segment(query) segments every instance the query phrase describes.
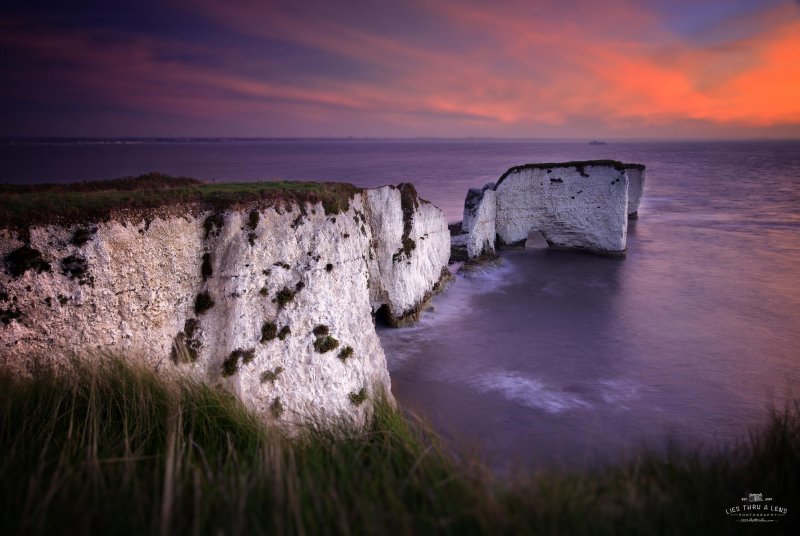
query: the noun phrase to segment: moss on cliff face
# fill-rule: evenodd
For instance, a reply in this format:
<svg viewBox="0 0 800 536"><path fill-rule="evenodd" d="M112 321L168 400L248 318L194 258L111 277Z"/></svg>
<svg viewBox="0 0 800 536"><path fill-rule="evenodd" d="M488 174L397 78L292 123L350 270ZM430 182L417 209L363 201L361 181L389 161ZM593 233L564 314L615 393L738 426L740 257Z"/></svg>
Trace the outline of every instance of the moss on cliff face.
<svg viewBox="0 0 800 536"><path fill-rule="evenodd" d="M413 225L413 217L415 212L419 206L419 197L413 184L407 183L402 183L397 186L401 194L401 206L403 217L403 232L401 240L402 245L393 256L393 262L398 262L411 257L412 251L416 249L416 242L410 236Z"/></svg>
<svg viewBox="0 0 800 536"><path fill-rule="evenodd" d="M27 270L32 270L38 273L47 272L51 271L51 265L42 258L41 252L26 245L9 253L5 258L5 263L7 271L14 277L22 276Z"/></svg>
<svg viewBox="0 0 800 536"><path fill-rule="evenodd" d="M169 176L158 173L149 173L144 175L111 180L82 182L70 184L0 185L0 228L25 229L29 226L52 223L71 224L111 220L115 212L142 213L174 205L189 204L216 211L255 204L261 207L273 206L279 209L293 202L302 205L322 203L326 215L348 211L351 198L362 189L346 183L290 182L205 183L196 179ZM253 229L258 222L252 212L247 224Z"/></svg>

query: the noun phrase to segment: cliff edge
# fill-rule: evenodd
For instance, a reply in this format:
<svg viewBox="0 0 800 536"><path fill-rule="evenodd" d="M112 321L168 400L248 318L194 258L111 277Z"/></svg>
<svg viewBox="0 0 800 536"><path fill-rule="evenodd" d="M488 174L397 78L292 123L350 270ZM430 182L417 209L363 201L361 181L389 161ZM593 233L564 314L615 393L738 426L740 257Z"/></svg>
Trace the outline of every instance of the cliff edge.
<svg viewBox="0 0 800 536"><path fill-rule="evenodd" d="M0 215L0 259L0 362L21 368L35 356L47 359L92 353L137 356L158 370L183 370L209 383L223 385L271 421L288 429L304 423L348 420L357 425L365 422L375 397L392 394L384 354L375 331L373 313L384 309L391 324L400 325L416 319L432 293L439 288L449 253L449 232L441 210L419 198L411 185L363 190L348 185L308 183L253 183L208 185L163 178L166 189L142 177L124 182L109 181L66 187L7 188L1 192L7 207Z"/></svg>

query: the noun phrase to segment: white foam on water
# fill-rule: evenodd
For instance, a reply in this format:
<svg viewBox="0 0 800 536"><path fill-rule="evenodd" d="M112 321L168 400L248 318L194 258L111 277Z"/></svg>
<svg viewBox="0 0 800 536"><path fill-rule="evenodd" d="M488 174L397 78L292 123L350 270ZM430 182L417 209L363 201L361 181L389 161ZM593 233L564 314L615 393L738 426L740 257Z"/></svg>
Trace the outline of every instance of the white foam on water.
<svg viewBox="0 0 800 536"><path fill-rule="evenodd" d="M408 328L379 328L378 332L388 359L390 372L408 359L419 353L420 345L449 331L445 328L447 323L472 314L472 301L478 296L497 292L504 287L516 282L523 274L511 263L504 260L498 264L476 267L465 274L456 274L455 279L446 288L444 293L433 298L432 302L433 308L424 312L419 322Z"/></svg>
<svg viewBox="0 0 800 536"><path fill-rule="evenodd" d="M484 393L495 392L509 400L530 408L542 410L548 413L555 414L577 409L588 409L593 406L586 400L579 396L548 385L537 379L525 376L521 374L507 371L498 371L481 374L470 382L473 387Z"/></svg>
<svg viewBox="0 0 800 536"><path fill-rule="evenodd" d="M602 400L609 405L616 405L621 409L631 409L624 404L641 398L641 385L630 380L624 379L609 379L599 381L599 390Z"/></svg>

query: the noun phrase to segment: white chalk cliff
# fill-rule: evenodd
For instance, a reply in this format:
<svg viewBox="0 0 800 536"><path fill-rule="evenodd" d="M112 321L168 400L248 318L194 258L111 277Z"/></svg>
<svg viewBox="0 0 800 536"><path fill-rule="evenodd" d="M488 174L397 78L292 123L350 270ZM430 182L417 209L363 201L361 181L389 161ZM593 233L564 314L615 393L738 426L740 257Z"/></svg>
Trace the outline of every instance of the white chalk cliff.
<svg viewBox="0 0 800 536"><path fill-rule="evenodd" d="M487 183L482 189L470 189L465 200L462 224L462 230L468 236L464 239L468 257L472 258L495 253L496 220L496 199L494 183Z"/></svg>
<svg viewBox="0 0 800 536"><path fill-rule="evenodd" d="M644 189L646 170L644 165L636 164L625 164L625 169L629 179L628 196L628 215L629 219L638 219L638 212Z"/></svg>
<svg viewBox="0 0 800 536"><path fill-rule="evenodd" d="M644 166L613 161L587 161L556 164L527 164L509 169L492 188L491 183L482 189L471 189L466 198L462 228L469 236L457 238L458 246L465 242L469 259L494 252L495 247L522 247L531 231L540 231L552 248L580 250L605 255L620 256L626 253L627 219L636 217L644 183Z"/></svg>
<svg viewBox="0 0 800 536"><path fill-rule="evenodd" d="M412 187L386 187L354 193L346 212L326 216L321 204L282 208L247 206L215 213L183 205L154 210L146 219L124 216L93 224L84 244L76 245L74 238L81 226L33 226L28 237L10 230L0 230L0 257L7 262L0 274L0 362L21 364L37 355L52 359L63 354L110 353L139 356L156 369L186 371L210 383L224 385L267 419L288 429L305 422L343 419L363 424L380 390L391 396L385 357L374 327L372 313L385 305L391 322L399 324L416 318L425 302L438 287L449 256L449 231L441 210L417 197ZM27 265L10 269L8 258L26 258Z"/></svg>

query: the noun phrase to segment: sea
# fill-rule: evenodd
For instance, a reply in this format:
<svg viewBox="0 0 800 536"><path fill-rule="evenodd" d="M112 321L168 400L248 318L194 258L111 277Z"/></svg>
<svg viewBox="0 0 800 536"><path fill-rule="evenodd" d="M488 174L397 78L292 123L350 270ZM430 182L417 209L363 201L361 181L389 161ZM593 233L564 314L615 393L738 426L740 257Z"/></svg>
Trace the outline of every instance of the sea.
<svg viewBox="0 0 800 536"><path fill-rule="evenodd" d="M533 235L526 250L502 252L500 263L458 275L415 327L399 329L378 327L391 375L393 393L403 408L426 419L454 448L476 452L501 471L516 468L582 468L616 462L649 450L673 448L714 449L738 444L770 415L800 401L800 141L610 141L604 146L581 141L547 140L418 139L188 140L126 139L122 140L5 140L0 143L0 183L66 182L129 176L151 171L218 181L285 180L343 181L366 187L412 181L421 195L441 208L450 222L460 221L466 189L497 180L508 167L525 163L607 158L647 165L646 182L638 219L629 223L627 257L611 258L546 249Z"/></svg>

